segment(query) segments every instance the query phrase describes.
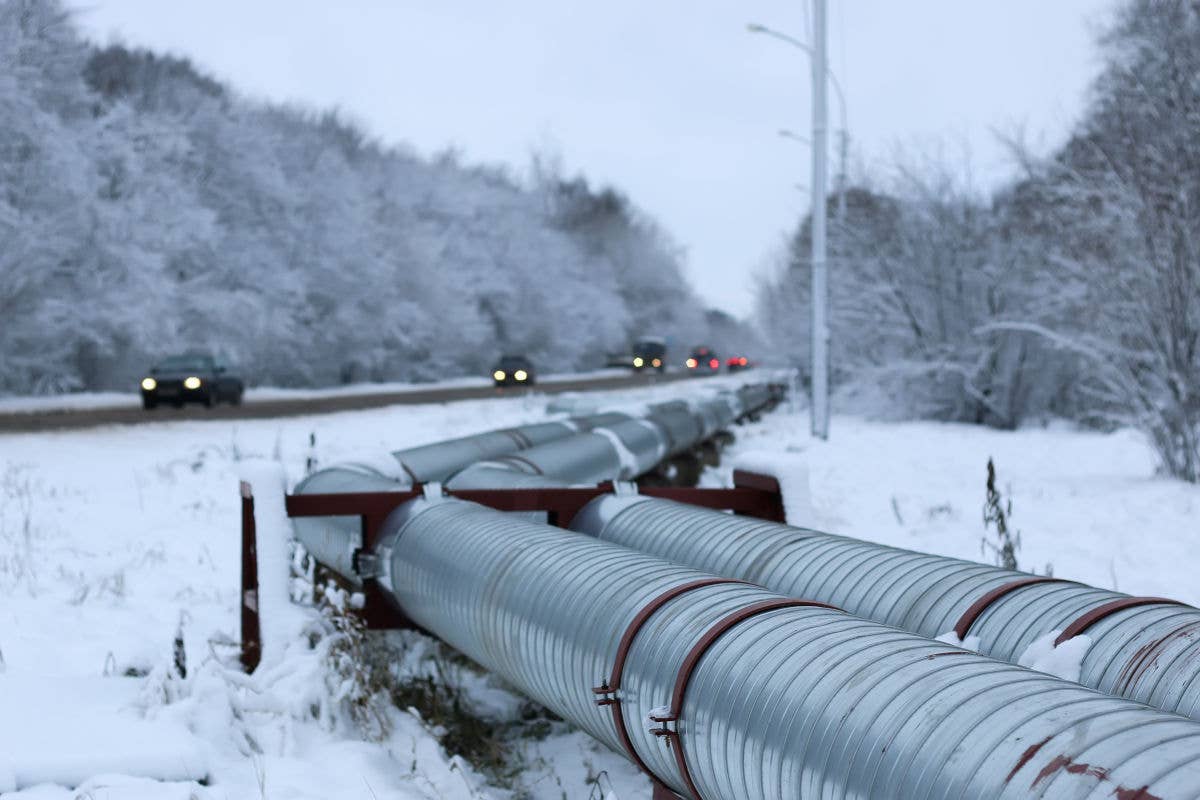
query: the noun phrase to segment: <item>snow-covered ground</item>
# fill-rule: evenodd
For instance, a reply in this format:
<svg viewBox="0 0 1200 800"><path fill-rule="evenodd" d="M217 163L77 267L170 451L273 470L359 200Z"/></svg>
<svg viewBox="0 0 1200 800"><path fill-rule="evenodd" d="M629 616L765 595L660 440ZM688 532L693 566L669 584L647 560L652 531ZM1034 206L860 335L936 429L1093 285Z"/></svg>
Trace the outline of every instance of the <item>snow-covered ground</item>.
<svg viewBox="0 0 1200 800"><path fill-rule="evenodd" d="M378 742L364 739L341 703L350 686L329 669L341 640L315 612L296 612L308 635L294 634L284 654L250 680L225 665L238 632L238 476L254 458L277 459L294 482L313 451L321 463L544 418L545 398L525 397L399 407L277 420L179 422L0 437L0 792L13 783L21 753L51 753L37 768L69 764L86 771L90 757L113 759L156 743L152 755L180 780L168 784L112 775L93 775L77 790L45 785L4 795L5 799L128 798L504 798L514 794L438 746L435 725L393 707ZM810 441L807 416L780 411L739 431L731 456L760 450L797 452L809 468L813 526L913 549L979 559L985 462L991 456L1022 535L1021 566L1110 587L1200 602L1194 575L1200 489L1155 476L1152 453L1134 433L1097 434L1058 427L1005 433L958 425L871 422L835 416L829 443ZM587 779L606 770L620 800L649 797L648 785L626 761L559 723L519 724L521 701L486 677L441 658L430 641L406 634L392 637L405 676L448 671L479 714L520 739L517 784L536 800L585 800L594 788ZM687 389L678 385L602 394L604 405L624 405L673 396ZM188 667L186 680L173 674L173 640L181 625ZM213 780L208 787L186 781L197 760ZM707 473L708 484L727 479L727 466Z"/></svg>
<svg viewBox="0 0 1200 800"><path fill-rule="evenodd" d="M102 774L82 785L82 796L94 798L421 798L504 797L456 758L445 756L420 720L396 710L390 735L381 743L365 742L332 709L339 689L322 690L329 639L314 648L298 633L284 661L250 681L222 665L238 635L239 530L237 479L256 459L279 460L292 483L300 478L311 455L321 464L546 418L547 397L528 396L416 405L275 420L159 422L139 426L0 436L0 793L58 765L63 775L77 775L104 757L112 764L176 762L166 774L192 775L199 757L214 781L211 789L184 783L166 786ZM533 798L586 798L592 787L584 778L604 769L630 797L646 784L625 761L577 732L529 738L523 778ZM553 403L624 408L743 381L718 377L693 384L559 396ZM189 669L186 682L171 675L174 638L181 625ZM46 786L13 793L12 798L75 798L74 790ZM70 699L91 690L86 709ZM511 713L518 700L510 696L499 711Z"/></svg>
<svg viewBox="0 0 1200 800"><path fill-rule="evenodd" d="M742 429L721 467L704 476L708 486L728 481L729 464L740 455L757 451L788 451L800 455L809 472L812 518L796 524L910 549L973 560L988 560L981 551L987 459L994 459L999 492L1012 503L1012 524L1020 533L1019 567L1044 574L1049 563L1055 575L1131 594L1167 596L1200 606L1200 584L1194 578L1200 561L1200 487L1156 475L1155 456L1140 435L1127 429L1112 433L1082 432L1064 424L1006 432L965 425L924 422L874 422L849 417L834 417L828 442L811 439L807 411L793 414L781 409L758 425Z"/></svg>
<svg viewBox="0 0 1200 800"><path fill-rule="evenodd" d="M245 396L247 402L288 399L305 399L428 391L434 389L442 389L492 386L492 381L484 376L465 376L424 383L391 382L387 383L361 383L325 388L305 389L262 386L247 388ZM27 413L139 407L141 402L140 394L134 389L128 392L78 392L59 395L0 397L0 413ZM628 376L630 370L607 368L585 372L545 374L538 377L543 381L602 379Z"/></svg>

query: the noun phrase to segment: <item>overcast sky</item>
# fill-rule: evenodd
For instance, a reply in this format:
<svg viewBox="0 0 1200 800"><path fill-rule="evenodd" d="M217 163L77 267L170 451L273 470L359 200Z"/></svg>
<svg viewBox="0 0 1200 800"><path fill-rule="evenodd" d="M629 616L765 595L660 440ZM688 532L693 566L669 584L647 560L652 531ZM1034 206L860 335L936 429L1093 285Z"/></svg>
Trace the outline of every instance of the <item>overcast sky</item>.
<svg viewBox="0 0 1200 800"><path fill-rule="evenodd" d="M805 0L437 0L81 0L79 22L99 42L116 40L184 55L252 97L342 108L385 142L406 142L426 154L454 145L471 161L506 162L523 173L534 149L556 149L568 171L618 186L661 222L688 252L689 274L708 303L742 315L752 309L751 276L805 209L810 155L806 147L776 135L783 126L803 132L811 123L808 62L800 51L744 29L752 20L806 39ZM1001 180L1008 166L992 131L1022 127L1045 149L1062 140L1083 108L1089 82L1099 66L1093 35L1115 7L1112 0L832 0L829 33L832 67L846 91L854 170L880 171L901 147L911 152L944 144L954 154L969 148L976 181L985 186Z"/></svg>

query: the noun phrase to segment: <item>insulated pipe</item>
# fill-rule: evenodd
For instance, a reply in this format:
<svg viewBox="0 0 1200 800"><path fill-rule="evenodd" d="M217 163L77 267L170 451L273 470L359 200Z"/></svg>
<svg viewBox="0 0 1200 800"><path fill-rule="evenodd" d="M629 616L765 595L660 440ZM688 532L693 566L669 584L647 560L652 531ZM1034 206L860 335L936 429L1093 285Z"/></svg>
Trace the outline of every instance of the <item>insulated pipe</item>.
<svg viewBox="0 0 1200 800"><path fill-rule="evenodd" d="M668 448L668 440L665 431L652 421L643 419L629 419L594 429L595 433L609 438L620 456L622 468L620 478L624 480L631 480L648 472L660 463L666 456Z"/></svg>
<svg viewBox="0 0 1200 800"><path fill-rule="evenodd" d="M571 418L571 421L577 425L580 430L591 430L600 427L611 426L634 418L629 414L622 412L606 412Z"/></svg>
<svg viewBox="0 0 1200 800"><path fill-rule="evenodd" d="M414 485L445 480L453 473L474 462L494 458L571 435L578 430L573 423L556 421L487 432L398 451L392 453Z"/></svg>
<svg viewBox="0 0 1200 800"><path fill-rule="evenodd" d="M1052 639L1055 646L1079 634L1090 638L1078 681L1086 686L1200 720L1200 610L1158 598L1136 598L1063 580L1019 573L977 563L907 551L854 539L638 496L605 496L590 503L574 518L572 529L710 572L759 584L783 594L826 602L864 618L929 637L952 633L960 639L979 637L978 652L1016 664L1035 641Z"/></svg>
<svg viewBox="0 0 1200 800"><path fill-rule="evenodd" d="M515 453L495 460L495 464L507 464L514 469L551 478L563 485L584 484L594 485L603 481L621 477L621 458L609 438L594 432L582 433ZM453 487L454 479L448 484Z"/></svg>
<svg viewBox="0 0 1200 800"><path fill-rule="evenodd" d="M440 497L412 501L388 518L377 554L385 568L380 583L410 619L616 751L624 752L681 797L708 800L778 800L798 798L1110 798L1171 800L1200 797L1200 724L832 610L804 604L750 585L716 579L683 566L574 533L519 520L473 504Z"/></svg>
<svg viewBox="0 0 1200 800"><path fill-rule="evenodd" d="M655 426L642 420L626 419L608 427L598 428L502 457L473 464L452 476L447 483L448 489L511 488L538 486L594 485L608 480L631 479L649 470L661 460L666 450L666 436Z"/></svg>
<svg viewBox="0 0 1200 800"><path fill-rule="evenodd" d="M667 433L669 445L668 455L673 456L681 454L689 450L703 438L704 431L700 419L683 404L675 407L653 407L646 418L661 427Z"/></svg>
<svg viewBox="0 0 1200 800"><path fill-rule="evenodd" d="M548 476L523 471L510 464L497 461L485 461L470 465L453 476L446 485L447 489L456 490L534 488L555 487L562 487L564 482Z"/></svg>

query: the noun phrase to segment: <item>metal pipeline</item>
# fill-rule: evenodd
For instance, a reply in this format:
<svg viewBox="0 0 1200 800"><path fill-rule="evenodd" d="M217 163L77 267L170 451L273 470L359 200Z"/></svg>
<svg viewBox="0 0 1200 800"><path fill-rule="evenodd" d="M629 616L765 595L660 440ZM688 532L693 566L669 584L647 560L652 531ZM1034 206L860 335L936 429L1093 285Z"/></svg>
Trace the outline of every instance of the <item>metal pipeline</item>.
<svg viewBox="0 0 1200 800"><path fill-rule="evenodd" d="M1158 598L1136 598L1067 581L1010 571L981 564L903 550L844 537L638 496L605 496L586 506L571 524L574 530L710 572L755 583L786 595L826 602L867 619L932 638L954 631L960 640L977 636L979 653L1016 664L1034 642L1053 635L1056 645L1079 634L1092 640L1082 661L1079 682L1088 687L1200 720L1200 610Z"/></svg>
<svg viewBox="0 0 1200 800"><path fill-rule="evenodd" d="M492 431L393 452L390 459L332 466L302 480L294 490L297 494L398 491L419 483L446 482L451 489L536 488L632 479L650 470L667 456L684 452L706 436L709 425L730 423L737 414L720 412L729 403L725 398L698 401L696 406L706 409L708 424L682 400L657 405L650 418L639 419L623 412L610 412ZM294 520L296 537L316 560L357 581L349 566L353 553L362 546L359 520L348 517L313 517Z"/></svg>
<svg viewBox="0 0 1200 800"><path fill-rule="evenodd" d="M392 454L401 465L406 474L414 484L444 481L455 472L472 463L497 457L572 435L579 429L572 423L555 421L487 432L398 451Z"/></svg>
<svg viewBox="0 0 1200 800"><path fill-rule="evenodd" d="M738 582L714 578L671 562L590 537L527 522L461 500L419 499L399 508L386 522L378 551L382 585L408 617L540 703L640 765L680 796L708 800L781 800L785 798L1110 798L1170 800L1200 797L1200 724L884 626Z"/></svg>
<svg viewBox="0 0 1200 800"><path fill-rule="evenodd" d="M577 425L580 430L590 430L600 427L611 426L627 420L634 419L632 415L622 412L605 412L577 417L573 417L571 421Z"/></svg>

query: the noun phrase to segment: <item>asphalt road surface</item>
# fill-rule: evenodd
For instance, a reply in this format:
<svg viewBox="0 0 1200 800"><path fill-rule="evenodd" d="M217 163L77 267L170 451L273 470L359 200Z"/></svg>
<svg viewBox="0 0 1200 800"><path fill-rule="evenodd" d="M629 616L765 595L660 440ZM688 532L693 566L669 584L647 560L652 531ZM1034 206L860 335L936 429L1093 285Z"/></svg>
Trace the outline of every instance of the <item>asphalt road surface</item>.
<svg viewBox="0 0 1200 800"><path fill-rule="evenodd" d="M318 397L247 400L240 406L221 405L211 408L195 405L180 408L164 407L147 412L139 406L85 409L57 409L41 411L0 413L0 433L32 432L86 428L107 425L128 425L185 420L208 420L253 419L309 415L410 404L419 404L520 395L529 389L502 389L489 386L417 388L394 392ZM540 394L550 394L651 386L693 378L683 371L661 374L637 374L540 381L533 390Z"/></svg>

